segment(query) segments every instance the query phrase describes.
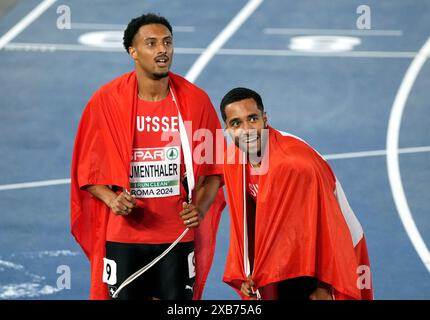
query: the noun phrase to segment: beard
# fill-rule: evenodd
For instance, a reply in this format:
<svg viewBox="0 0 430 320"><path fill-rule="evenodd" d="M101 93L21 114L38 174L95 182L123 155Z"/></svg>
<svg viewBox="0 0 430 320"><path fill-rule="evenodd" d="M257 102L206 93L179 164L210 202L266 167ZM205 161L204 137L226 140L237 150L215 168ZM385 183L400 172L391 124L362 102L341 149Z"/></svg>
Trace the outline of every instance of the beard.
<svg viewBox="0 0 430 320"><path fill-rule="evenodd" d="M237 137L233 140L236 140L234 141L237 147L250 156L254 156L254 157L258 156L261 152L260 134L256 132L254 133L256 134L252 134L256 140L250 143L244 141L244 139L247 139L248 135L246 135L243 137Z"/></svg>
<svg viewBox="0 0 430 320"><path fill-rule="evenodd" d="M244 152L245 152L249 160L256 162L261 162L262 159L266 151L266 147L268 146L268 129L264 128L243 137L235 137L234 140L235 145ZM247 137L254 137L258 140L248 143L242 139Z"/></svg>
<svg viewBox="0 0 430 320"><path fill-rule="evenodd" d="M154 73L152 74L154 79L156 80L160 80L166 77L168 77L168 72L164 72L162 73Z"/></svg>

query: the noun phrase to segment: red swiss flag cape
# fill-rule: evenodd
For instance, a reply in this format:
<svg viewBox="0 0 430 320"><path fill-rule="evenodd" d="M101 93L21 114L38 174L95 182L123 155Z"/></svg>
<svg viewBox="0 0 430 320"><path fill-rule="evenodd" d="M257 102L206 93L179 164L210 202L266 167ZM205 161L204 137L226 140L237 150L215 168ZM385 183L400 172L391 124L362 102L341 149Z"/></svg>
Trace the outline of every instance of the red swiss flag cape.
<svg viewBox="0 0 430 320"><path fill-rule="evenodd" d="M105 253L106 230L110 208L81 188L86 185L115 185L129 190L129 170L136 120L137 90L137 81L135 72L130 72L119 77L99 89L90 100L83 113L77 133L72 160L71 179L71 227L72 233L89 259L91 268L91 282L90 299L109 299L106 283L102 283L103 265ZM170 73L169 78L183 121L192 121L192 131L201 128L210 129L215 137L215 130L221 127L215 111L206 93L180 76ZM196 278L193 299L200 299L214 255L216 235L221 212L225 205L222 189L220 188L216 198L201 224L195 231ZM200 164L196 161L192 161L195 181L201 176L222 174L222 168L216 165ZM191 133L187 132L192 153L198 143L191 140ZM178 230L179 237L183 230Z"/></svg>
<svg viewBox="0 0 430 320"><path fill-rule="evenodd" d="M373 299L368 253L362 228L348 204L341 187L327 162L315 151L299 138L283 133L269 127L268 147L263 162L268 170L259 175L259 191L256 204L254 267L252 275L256 288L291 278L302 276L311 276L331 285L336 299ZM243 153L233 143L228 151L225 160L224 177L227 190L231 221L231 237L224 277L224 281L240 293L240 284L246 280L245 267L247 257L246 248L246 226L244 222L246 202L244 204L244 168Z"/></svg>

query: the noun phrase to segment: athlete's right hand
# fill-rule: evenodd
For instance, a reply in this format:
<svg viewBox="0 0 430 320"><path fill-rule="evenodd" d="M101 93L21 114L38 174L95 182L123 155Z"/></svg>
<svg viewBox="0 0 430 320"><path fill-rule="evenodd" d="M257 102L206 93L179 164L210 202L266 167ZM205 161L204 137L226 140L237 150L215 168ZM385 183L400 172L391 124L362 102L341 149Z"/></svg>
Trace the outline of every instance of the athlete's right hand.
<svg viewBox="0 0 430 320"><path fill-rule="evenodd" d="M121 193L111 200L108 205L111 210L117 215L127 215L131 213L132 209L136 207L136 200L135 196L133 196L125 192L121 192Z"/></svg>
<svg viewBox="0 0 430 320"><path fill-rule="evenodd" d="M249 298L254 299L256 299L256 294L252 292L254 291L252 289L254 285L254 282L253 282L251 277L249 275L246 282L242 282L241 286L241 290L242 294Z"/></svg>

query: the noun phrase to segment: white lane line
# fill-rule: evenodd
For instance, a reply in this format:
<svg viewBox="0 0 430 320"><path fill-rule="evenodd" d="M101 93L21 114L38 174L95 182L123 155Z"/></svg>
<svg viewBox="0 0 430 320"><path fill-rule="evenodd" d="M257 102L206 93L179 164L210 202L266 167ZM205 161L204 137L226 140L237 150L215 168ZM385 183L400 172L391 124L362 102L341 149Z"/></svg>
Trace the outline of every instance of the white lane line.
<svg viewBox="0 0 430 320"><path fill-rule="evenodd" d="M215 53L216 55L239 56L265 56L280 57L285 56L308 57L331 57L362 58L414 58L418 52L402 51L395 52L387 51L358 51L322 53L302 52L290 50L276 49L234 49L222 48ZM51 53L59 51L104 52L119 52L123 54L124 50L121 43L113 47L104 47L90 46L75 44L34 43L28 43L14 42L6 45L3 50L14 51L37 52L46 52ZM187 48L175 47L175 54L193 54L198 55L203 53L207 49L201 48Z"/></svg>
<svg viewBox="0 0 430 320"><path fill-rule="evenodd" d="M0 38L0 50L24 30L33 22L40 16L51 6L57 1L55 0L44 0L23 18L13 27Z"/></svg>
<svg viewBox="0 0 430 320"><path fill-rule="evenodd" d="M334 35L357 36L402 36L403 34L402 30L370 30L348 29L309 29L287 28L263 28L263 33L270 35Z"/></svg>
<svg viewBox="0 0 430 320"><path fill-rule="evenodd" d="M71 29L88 30L119 30L123 31L128 26L125 24L110 24L90 23L72 22L71 25ZM176 32L184 32L186 33L195 32L196 30L194 26L172 26L174 34Z"/></svg>
<svg viewBox="0 0 430 320"><path fill-rule="evenodd" d="M49 186L66 184L70 184L70 179L56 179L54 180L49 180L39 181L20 183L10 184L0 185L0 191L19 189L33 188Z"/></svg>
<svg viewBox="0 0 430 320"><path fill-rule="evenodd" d="M373 150L369 151L354 152L346 153L342 153L325 155L324 158L327 160L345 159L358 158L368 157L381 156L386 156L387 152L386 150ZM430 152L430 146L426 146L422 147L413 147L397 149L400 154L419 153L426 152Z"/></svg>
<svg viewBox="0 0 430 320"><path fill-rule="evenodd" d="M329 160L347 159L356 158L370 157L379 156L385 156L386 152L385 150L375 150L373 151L367 151L355 152L345 153L333 154L323 155L324 159Z"/></svg>
<svg viewBox="0 0 430 320"><path fill-rule="evenodd" d="M61 185L70 184L70 178L66 178L64 179L59 179L39 181L20 183L0 185L0 191L12 190L17 189L33 188L44 187L55 185ZM336 160L356 158L370 157L377 156L384 156L387 154L386 150L369 150L371 151L352 152L348 153L328 154L322 156L327 160ZM397 149L400 154L422 153L426 152L430 152L430 146L425 146L421 147L415 147Z"/></svg>
<svg viewBox="0 0 430 320"><path fill-rule="evenodd" d="M4 49L10 51L43 52L69 51L79 51L83 52L87 51L92 52L118 52L123 53L124 49L121 43L117 45L109 47L105 47L89 46L77 44L62 44L40 43L24 43L14 42L6 45ZM200 54L205 50L202 48L181 48L175 47L175 54Z"/></svg>
<svg viewBox="0 0 430 320"><path fill-rule="evenodd" d="M10 258L16 258L23 259L21 258L30 259L43 259L48 258L69 257L77 256L81 255L81 253L77 251L73 251L65 249L61 250L48 250L36 251L32 251L13 253L10 256Z"/></svg>
<svg viewBox="0 0 430 320"><path fill-rule="evenodd" d="M306 52L290 50L280 49L222 49L217 53L221 55L262 56L286 56L309 57L339 57L362 58L414 58L417 52L403 51L394 52L390 51L356 51L334 52Z"/></svg>
<svg viewBox="0 0 430 320"><path fill-rule="evenodd" d="M387 166L389 181L396 207L402 223L414 247L426 268L430 273L430 253L416 225L409 207L402 183L398 155L398 150L399 136L403 112L407 102L409 95L417 77L426 61L430 53L430 37L426 42L411 63L401 83L393 104L388 122L387 139L386 147L387 151Z"/></svg>
<svg viewBox="0 0 430 320"><path fill-rule="evenodd" d="M264 0L250 0L238 13L230 22L221 32L210 44L205 50L198 58L187 73L185 78L191 82L195 82L195 81L206 66L209 62L215 55L231 37L240 27L252 14L259 6Z"/></svg>

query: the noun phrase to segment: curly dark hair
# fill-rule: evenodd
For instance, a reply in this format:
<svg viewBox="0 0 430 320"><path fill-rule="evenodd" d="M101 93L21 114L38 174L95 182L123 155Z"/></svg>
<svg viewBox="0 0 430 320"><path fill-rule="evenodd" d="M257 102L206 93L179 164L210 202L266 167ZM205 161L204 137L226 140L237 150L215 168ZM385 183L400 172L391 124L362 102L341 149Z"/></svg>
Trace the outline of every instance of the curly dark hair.
<svg viewBox="0 0 430 320"><path fill-rule="evenodd" d="M167 19L159 15L152 13L148 13L132 19L127 26L124 32L123 41L123 45L128 54L129 52L129 47L132 46L132 42L135 35L138 31L141 26L151 24L162 24L173 34L172 26L170 24Z"/></svg>
<svg viewBox="0 0 430 320"><path fill-rule="evenodd" d="M250 98L254 100L257 104L257 108L263 113L264 111L264 107L261 96L253 90L247 88L239 87L231 90L223 97L220 106L220 110L222 118L225 122L227 117L226 114L225 109L227 105L235 102Z"/></svg>

